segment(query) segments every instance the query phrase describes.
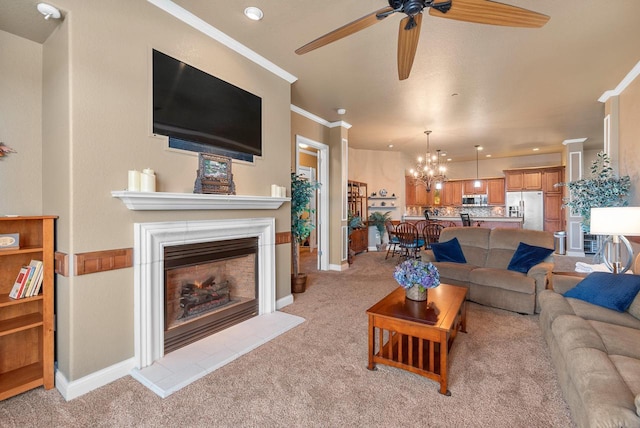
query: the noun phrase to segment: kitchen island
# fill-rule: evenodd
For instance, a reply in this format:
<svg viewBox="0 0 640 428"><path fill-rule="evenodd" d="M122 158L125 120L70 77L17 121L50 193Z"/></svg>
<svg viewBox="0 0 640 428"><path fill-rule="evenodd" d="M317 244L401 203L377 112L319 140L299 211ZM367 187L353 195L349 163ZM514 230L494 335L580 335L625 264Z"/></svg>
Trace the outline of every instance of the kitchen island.
<svg viewBox="0 0 640 428"><path fill-rule="evenodd" d="M523 218L519 217L488 216L484 217L479 217L471 216L472 227L473 226L492 228L522 228ZM462 226L462 222L460 217L438 216L431 216L430 219L445 222L451 222L458 226ZM420 220L425 220L424 216L414 216L409 215L401 217L403 221L412 222L416 222Z"/></svg>

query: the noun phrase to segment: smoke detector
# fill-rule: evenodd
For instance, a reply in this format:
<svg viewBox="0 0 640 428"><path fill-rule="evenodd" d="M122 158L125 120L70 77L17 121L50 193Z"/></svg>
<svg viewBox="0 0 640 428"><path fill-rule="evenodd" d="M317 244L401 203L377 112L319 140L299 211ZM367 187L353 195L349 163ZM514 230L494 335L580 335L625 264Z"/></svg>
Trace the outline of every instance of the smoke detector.
<svg viewBox="0 0 640 428"><path fill-rule="evenodd" d="M43 15L45 20L49 20L51 18L58 19L62 16L59 10L53 6L46 3L38 3L37 6L37 10Z"/></svg>

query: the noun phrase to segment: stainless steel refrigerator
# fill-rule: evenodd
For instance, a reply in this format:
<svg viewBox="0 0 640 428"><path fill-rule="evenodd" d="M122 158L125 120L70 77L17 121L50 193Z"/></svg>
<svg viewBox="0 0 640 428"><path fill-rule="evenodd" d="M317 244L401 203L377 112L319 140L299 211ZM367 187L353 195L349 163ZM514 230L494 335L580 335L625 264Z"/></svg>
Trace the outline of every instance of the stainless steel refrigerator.
<svg viewBox="0 0 640 428"><path fill-rule="evenodd" d="M523 217L523 228L533 230L544 230L544 209L543 202L544 200L542 191L519 191L517 192L506 192L506 198L507 212L509 217Z"/></svg>

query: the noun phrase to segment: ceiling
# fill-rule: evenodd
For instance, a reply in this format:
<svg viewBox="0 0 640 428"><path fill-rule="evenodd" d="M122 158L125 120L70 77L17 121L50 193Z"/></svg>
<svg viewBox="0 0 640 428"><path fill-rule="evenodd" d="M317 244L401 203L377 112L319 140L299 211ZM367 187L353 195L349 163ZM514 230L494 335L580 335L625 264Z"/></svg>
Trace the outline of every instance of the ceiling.
<svg viewBox="0 0 640 428"><path fill-rule="evenodd" d="M431 150L441 149L454 161L475 160L475 144L483 145L484 153L496 157L561 152L563 140L587 137L586 148L602 148L604 105L596 100L607 90L614 89L640 59L640 0L616 0L612 2L597 0L503 0L510 4L551 16L545 27L534 29L501 27L442 19L425 14L415 60L409 79L398 81L396 58L398 27L402 14L396 14L353 35L303 55L295 55L294 50L328 32L388 5L387 0L209 0L175 0L173 1L298 78L292 86L292 104L329 121L344 120L350 124L349 141L351 148L401 151L413 156L426 148L425 130L431 130ZM0 29L40 42L51 23L42 19L31 0L0 0ZM257 22L248 20L242 13L246 6L258 6L264 11L264 18ZM348 112L341 116L335 111L344 107Z"/></svg>

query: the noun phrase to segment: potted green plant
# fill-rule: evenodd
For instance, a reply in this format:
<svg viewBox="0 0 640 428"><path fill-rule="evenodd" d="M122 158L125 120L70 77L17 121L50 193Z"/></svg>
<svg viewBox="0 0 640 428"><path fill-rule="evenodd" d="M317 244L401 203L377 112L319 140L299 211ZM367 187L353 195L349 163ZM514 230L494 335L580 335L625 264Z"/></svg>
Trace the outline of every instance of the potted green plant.
<svg viewBox="0 0 640 428"><path fill-rule="evenodd" d="M605 152L599 152L596 158L592 163L590 170L590 177L562 184L568 187L570 196L565 201L565 206L569 207L572 211L581 215L583 219L581 226L584 232L589 233L590 229L590 209L596 207L605 207L628 206L628 201L624 198L628 195L630 187L630 176L625 176L619 177L614 174L613 169L610 165L610 158Z"/></svg>
<svg viewBox="0 0 640 428"><path fill-rule="evenodd" d="M385 223L391 219L391 212L389 211L383 213L379 211L374 211L369 215L368 220L368 225L376 228L379 233L380 238L380 242L376 242L376 246L379 250L382 244L385 231Z"/></svg>
<svg viewBox="0 0 640 428"><path fill-rule="evenodd" d="M314 212L309 205L314 192L319 188L320 184L291 172L291 224L292 246L292 262L293 266L292 281L292 292L297 293L304 292L306 288L307 274L299 272L299 248L301 242L308 238L314 226L311 220L311 216Z"/></svg>

